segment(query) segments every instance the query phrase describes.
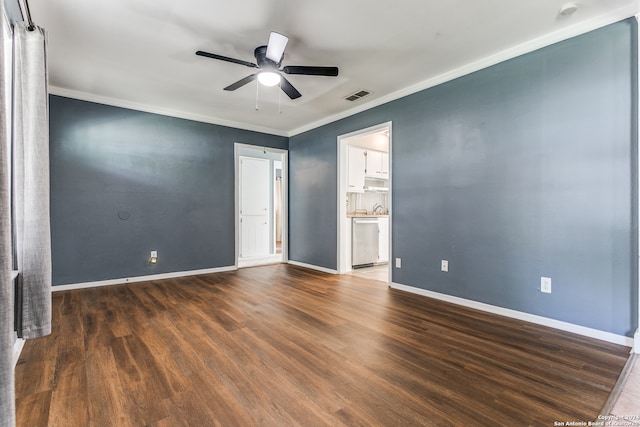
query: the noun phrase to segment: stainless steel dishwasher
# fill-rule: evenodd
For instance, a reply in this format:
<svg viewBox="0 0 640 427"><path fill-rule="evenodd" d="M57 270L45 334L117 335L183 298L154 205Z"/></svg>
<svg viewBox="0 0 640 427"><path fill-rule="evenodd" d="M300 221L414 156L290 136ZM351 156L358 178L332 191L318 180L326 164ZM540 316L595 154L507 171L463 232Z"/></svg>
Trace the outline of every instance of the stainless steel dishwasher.
<svg viewBox="0 0 640 427"><path fill-rule="evenodd" d="M378 218L353 218L352 229L352 267L362 267L372 265L378 261L379 237L379 222Z"/></svg>

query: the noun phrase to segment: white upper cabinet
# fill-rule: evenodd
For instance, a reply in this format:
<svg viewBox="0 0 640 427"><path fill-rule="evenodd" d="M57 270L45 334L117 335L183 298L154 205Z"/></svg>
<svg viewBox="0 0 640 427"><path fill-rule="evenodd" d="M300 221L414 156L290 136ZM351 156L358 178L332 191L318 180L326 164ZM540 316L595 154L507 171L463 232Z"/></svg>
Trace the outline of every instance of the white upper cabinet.
<svg viewBox="0 0 640 427"><path fill-rule="evenodd" d="M363 193L364 191L365 180L366 158L365 154L366 150L362 148L348 145L347 148L347 158L348 160L347 165L348 167L347 192L354 193Z"/></svg>
<svg viewBox="0 0 640 427"><path fill-rule="evenodd" d="M382 178L384 179L388 179L389 177L389 154L383 151L382 156L382 168L381 166L382 174Z"/></svg>
<svg viewBox="0 0 640 427"><path fill-rule="evenodd" d="M367 150L366 157L366 169L365 176L368 178L385 179L389 179L389 170L388 153L372 150Z"/></svg>

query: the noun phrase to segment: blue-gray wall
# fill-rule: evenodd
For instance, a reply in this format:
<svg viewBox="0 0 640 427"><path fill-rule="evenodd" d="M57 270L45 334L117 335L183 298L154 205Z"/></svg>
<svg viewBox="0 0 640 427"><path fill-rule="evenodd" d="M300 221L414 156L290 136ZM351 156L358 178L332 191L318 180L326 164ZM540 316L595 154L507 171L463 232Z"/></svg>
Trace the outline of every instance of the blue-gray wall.
<svg viewBox="0 0 640 427"><path fill-rule="evenodd" d="M287 149L287 138L147 113L55 96L50 96L51 209L53 281L55 285L229 266L235 265L234 204L234 142ZM151 250L158 250L159 262L154 267L147 263Z"/></svg>
<svg viewBox="0 0 640 427"><path fill-rule="evenodd" d="M631 337L637 326L637 241L636 158L637 124L636 73L636 20L630 19L534 52L339 121L290 138L290 174L289 259L332 269L336 269L337 136L392 120L393 226L392 257L402 257L402 269L392 269L394 282L539 315ZM553 294L542 294L539 290L541 275L553 278ZM449 260L449 273L440 272L440 259Z"/></svg>

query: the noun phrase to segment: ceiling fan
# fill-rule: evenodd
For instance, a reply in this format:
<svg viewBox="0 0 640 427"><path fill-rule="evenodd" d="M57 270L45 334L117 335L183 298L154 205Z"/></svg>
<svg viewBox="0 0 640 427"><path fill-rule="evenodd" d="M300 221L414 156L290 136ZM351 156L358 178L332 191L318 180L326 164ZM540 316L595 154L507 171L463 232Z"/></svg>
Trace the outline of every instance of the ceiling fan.
<svg viewBox="0 0 640 427"><path fill-rule="evenodd" d="M338 67L316 66L285 66L280 69L288 39L286 36L275 32L271 32L267 46L259 46L254 50L254 54L257 64L242 60L203 51L197 51L196 55L225 61L259 69L259 71L244 78L224 88L224 90L233 91L257 79L261 83L266 86L274 86L280 84L281 89L292 99L300 98L301 94L282 74L314 75L315 76L338 76Z"/></svg>

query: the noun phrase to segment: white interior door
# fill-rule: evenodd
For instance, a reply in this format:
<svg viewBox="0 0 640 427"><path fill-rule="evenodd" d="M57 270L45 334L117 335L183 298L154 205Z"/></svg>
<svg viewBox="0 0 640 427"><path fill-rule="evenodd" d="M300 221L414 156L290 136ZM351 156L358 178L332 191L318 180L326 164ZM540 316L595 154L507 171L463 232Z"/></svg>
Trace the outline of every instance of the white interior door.
<svg viewBox="0 0 640 427"><path fill-rule="evenodd" d="M239 193L240 197L240 254L242 258L268 255L270 251L269 245L270 237L270 163L268 159L261 159L242 156L239 158L240 168Z"/></svg>

